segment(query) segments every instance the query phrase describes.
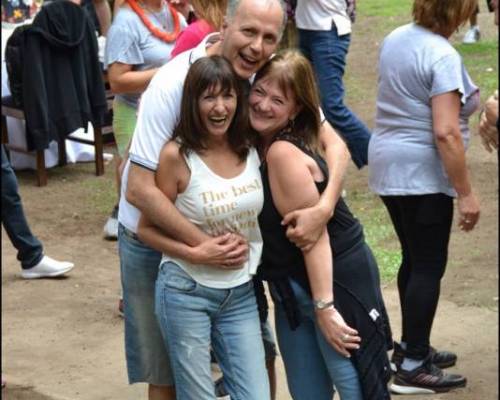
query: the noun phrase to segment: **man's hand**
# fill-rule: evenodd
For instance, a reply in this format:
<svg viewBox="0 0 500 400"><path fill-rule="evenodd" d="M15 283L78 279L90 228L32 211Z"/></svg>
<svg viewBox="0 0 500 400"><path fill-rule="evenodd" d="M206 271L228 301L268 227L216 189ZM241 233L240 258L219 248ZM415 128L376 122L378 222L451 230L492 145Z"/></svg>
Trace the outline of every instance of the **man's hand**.
<svg viewBox="0 0 500 400"><path fill-rule="evenodd" d="M313 247L320 237L328 221L332 217L330 208L324 206L321 200L315 206L303 209L291 211L285 215L281 223L283 225L287 225L286 235L291 242L292 242L303 251L307 252Z"/></svg>
<svg viewBox="0 0 500 400"><path fill-rule="evenodd" d="M498 137L499 133L496 125L498 117L498 90L493 95L488 98L485 104L484 110L481 114L479 126L479 134L481 137L482 142L487 151L491 152L494 150L498 150Z"/></svg>
<svg viewBox="0 0 500 400"><path fill-rule="evenodd" d="M224 269L239 269L248 258L248 251L249 249L247 241L242 237L233 233L226 233L226 234L207 240L197 246L192 248L192 255L189 261L194 264L210 265L216 267Z"/></svg>

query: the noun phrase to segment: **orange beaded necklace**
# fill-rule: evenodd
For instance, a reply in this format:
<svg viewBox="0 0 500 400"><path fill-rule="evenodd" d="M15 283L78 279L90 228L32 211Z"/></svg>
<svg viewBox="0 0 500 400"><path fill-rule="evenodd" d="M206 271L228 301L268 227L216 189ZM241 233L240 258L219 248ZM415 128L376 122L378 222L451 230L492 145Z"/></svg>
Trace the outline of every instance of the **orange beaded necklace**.
<svg viewBox="0 0 500 400"><path fill-rule="evenodd" d="M145 14L143 9L139 5L136 0L127 0L128 3L133 10L140 18L143 23L154 36L163 41L169 43L174 42L177 38L180 32L180 24L179 17L176 10L168 3L166 3L169 8L170 13L173 19L174 25L174 30L171 32L166 32L159 29L154 26L149 19Z"/></svg>

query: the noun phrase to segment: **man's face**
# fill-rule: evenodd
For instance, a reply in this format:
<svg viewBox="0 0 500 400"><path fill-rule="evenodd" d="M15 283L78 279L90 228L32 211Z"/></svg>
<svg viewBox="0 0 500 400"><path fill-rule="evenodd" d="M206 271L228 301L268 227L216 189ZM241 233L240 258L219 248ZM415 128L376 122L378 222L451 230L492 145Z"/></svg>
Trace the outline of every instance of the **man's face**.
<svg viewBox="0 0 500 400"><path fill-rule="evenodd" d="M233 18L225 22L222 31L222 55L226 57L232 64L235 71L240 78L245 79L249 79L253 74L257 72L275 51L279 43L281 33L283 18L283 11L278 1L260 0L242 0Z"/></svg>

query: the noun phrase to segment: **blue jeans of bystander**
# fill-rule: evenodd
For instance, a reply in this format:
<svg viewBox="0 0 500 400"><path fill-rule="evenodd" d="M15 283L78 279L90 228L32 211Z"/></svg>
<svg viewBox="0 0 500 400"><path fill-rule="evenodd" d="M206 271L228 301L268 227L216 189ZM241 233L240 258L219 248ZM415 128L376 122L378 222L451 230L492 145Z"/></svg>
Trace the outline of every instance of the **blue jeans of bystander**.
<svg viewBox="0 0 500 400"><path fill-rule="evenodd" d="M368 164L368 145L371 134L367 127L359 119L344 103L344 97L345 91L343 81L347 55L350 42L350 34L339 36L335 24L330 31L318 31L298 29L300 50L312 62L317 78L320 92L323 111L328 121L339 133L345 139L353 160L357 167L361 168Z"/></svg>
<svg viewBox="0 0 500 400"><path fill-rule="evenodd" d="M2 223L13 245L18 251L17 258L21 263L22 269L28 269L33 267L40 262L43 257L43 247L40 241L32 233L25 216L20 196L18 190L18 184L16 176L8 159L3 145L2 144L1 157L2 179L1 189L2 197Z"/></svg>

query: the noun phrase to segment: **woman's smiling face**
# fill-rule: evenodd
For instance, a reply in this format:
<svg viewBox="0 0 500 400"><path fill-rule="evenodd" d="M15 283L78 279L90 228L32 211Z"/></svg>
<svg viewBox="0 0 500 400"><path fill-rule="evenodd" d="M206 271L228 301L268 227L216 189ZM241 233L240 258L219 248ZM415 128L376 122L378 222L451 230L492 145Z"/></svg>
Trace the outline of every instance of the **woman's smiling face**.
<svg viewBox="0 0 500 400"><path fill-rule="evenodd" d="M214 138L224 136L228 130L234 117L237 105L237 96L235 90L233 89L226 91L221 89L220 83L216 85L208 88L203 92L198 100L198 104L200 115L200 119L208 134Z"/></svg>
<svg viewBox="0 0 500 400"><path fill-rule="evenodd" d="M253 128L262 136L266 136L273 135L287 126L290 120L293 120L298 113L299 107L291 90L283 90L276 79L272 79L268 77L263 77L254 83L251 90L249 98L249 112L250 122Z"/></svg>

